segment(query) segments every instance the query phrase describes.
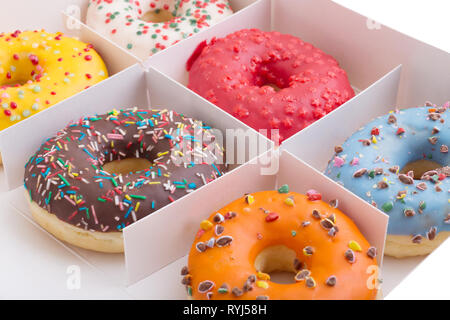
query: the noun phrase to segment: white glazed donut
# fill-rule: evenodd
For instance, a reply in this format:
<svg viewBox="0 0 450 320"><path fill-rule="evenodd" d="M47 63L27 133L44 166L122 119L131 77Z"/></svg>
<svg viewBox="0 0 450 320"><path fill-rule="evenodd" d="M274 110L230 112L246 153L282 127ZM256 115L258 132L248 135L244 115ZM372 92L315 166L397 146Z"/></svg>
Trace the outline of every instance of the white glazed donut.
<svg viewBox="0 0 450 320"><path fill-rule="evenodd" d="M206 28L219 22L233 13L228 0L139 0L90 0L87 15L87 25L129 51L136 56L143 59L164 49ZM161 22L147 22L152 21L168 20ZM150 12L152 18L146 18Z"/></svg>

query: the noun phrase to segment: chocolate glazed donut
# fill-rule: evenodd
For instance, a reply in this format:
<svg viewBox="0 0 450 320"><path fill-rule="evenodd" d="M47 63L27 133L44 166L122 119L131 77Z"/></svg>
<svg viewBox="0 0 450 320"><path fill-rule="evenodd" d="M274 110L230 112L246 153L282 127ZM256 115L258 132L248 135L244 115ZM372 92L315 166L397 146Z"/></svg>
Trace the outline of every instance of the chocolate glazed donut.
<svg viewBox="0 0 450 320"><path fill-rule="evenodd" d="M39 224L60 239L80 247L103 252L123 252L122 228L152 213L222 175L225 167L221 165L223 158L223 149L218 145L212 130L201 123L169 110L140 110L136 108L119 111L112 111L105 115L84 118L76 123L71 124L43 143L39 150L30 158L25 167L24 185L31 201L32 214ZM151 163L146 169L126 174L107 172L102 166L124 159L134 161L141 158L146 159Z"/></svg>

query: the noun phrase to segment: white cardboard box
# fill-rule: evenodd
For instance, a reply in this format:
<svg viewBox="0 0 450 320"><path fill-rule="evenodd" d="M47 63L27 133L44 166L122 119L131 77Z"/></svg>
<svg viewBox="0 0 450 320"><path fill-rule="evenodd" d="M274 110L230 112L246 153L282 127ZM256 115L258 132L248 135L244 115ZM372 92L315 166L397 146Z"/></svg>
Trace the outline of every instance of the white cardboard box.
<svg viewBox="0 0 450 320"><path fill-rule="evenodd" d="M84 91L5 130L0 133L0 147L4 164L4 173L9 192L5 194L5 199L9 200L10 206L4 210L8 212L14 211L22 215L27 221L32 221L27 203L23 196L23 185L24 164L27 160L43 141L70 122L86 115L98 113L102 114L114 108L135 106L159 108L169 108L186 115L203 120L207 124L224 132L228 128L239 129L249 134L247 139L242 141L236 137L232 137L232 144L244 143L244 163L273 147L272 142L217 107L213 107L204 99L189 92L170 79L164 76L155 70L145 71L141 65L134 64L129 67L120 71L113 76ZM53 246L55 240L79 260L96 269L109 279L109 284L113 284L125 291L126 273L124 256L116 254L105 255L73 247L61 242L44 232L45 237L52 242L44 244L42 250L47 250L46 246ZM85 27L81 24L81 35L87 34L91 35L90 41L97 47L104 45L110 56L108 67L119 71L123 63L122 57L123 51ZM48 266L44 263L37 266L40 274L47 279L52 279L51 273L47 273ZM46 260L50 265L66 263L62 256L55 255L53 261ZM251 140L259 141L260 150L251 148L250 144ZM24 234L21 240L32 241L33 235ZM23 261L17 260L18 265L25 265L29 263L25 255ZM231 142L225 140L225 145ZM127 59L134 61L132 57ZM34 223L38 229L42 229ZM63 278L68 276L64 273Z"/></svg>
<svg viewBox="0 0 450 320"><path fill-rule="evenodd" d="M383 244L386 228L386 216L322 175L312 167L321 170L322 161L327 155L325 144L333 145L326 134L338 139L359 126L354 120L349 127L338 135L326 131L330 124L351 115L361 120L363 116L376 115L384 111L381 106L393 106L398 102L419 104L430 89L435 102L446 100L448 71L442 65L450 66L448 54L382 26L379 30L367 30L366 18L327 0L276 0L242 1L233 1L241 10L217 25L147 59L142 67L134 64L137 60L82 24L76 33L83 40L92 42L105 59L114 76L85 91L0 133L0 148L4 157L7 180L11 191L2 195L2 199L9 202L2 218L17 221L19 227L7 230L13 240L8 243L12 252L19 251L9 263L17 275L29 273L27 266L32 266L36 276L41 275L34 291L30 291L33 282L8 279L7 291L0 290L0 296L13 293L18 297L64 297L75 298L102 297L102 290L118 289L110 297L123 298L184 299L184 289L179 283L179 269L185 262L186 254L198 223L215 209L240 196L244 190L255 191L273 188L282 181L288 181L299 192L314 187L344 198L345 209L372 243ZM300 161L285 150L280 159L280 170L277 175L257 175L267 158L261 149L256 151L262 161L244 164L218 180L125 229L126 266L123 255L108 255L91 252L63 244L45 232L31 220L21 187L24 163L41 142L66 123L83 115L103 112L113 107L154 104L173 108L199 118L221 129L230 128L249 129L245 125L185 88L187 77L184 65L191 53L201 41L226 34L245 27L255 27L265 30L277 30L299 36L334 56L348 73L350 80L358 95L337 110L287 141L282 147L307 162ZM406 274L416 267L419 260L394 260L382 269L384 294L397 286ZM161 231L171 218L178 215L177 208L196 208L196 202L219 192L220 196L205 204L200 211L193 210L182 218L183 233L167 234ZM59 1L44 20L46 29L67 28L67 15L59 16L54 12L67 9L68 4L80 5L82 14L85 10L85 0ZM75 294L68 293L67 282L71 274L60 274L73 264L81 266L83 277L83 289ZM354 211L361 208L379 227L374 230L357 218ZM27 16L26 23L13 29L38 27L42 20ZM294 166L303 174L301 183L285 167ZM17 17L0 20L0 27L5 28L15 24ZM437 75L444 80L434 87L419 85L431 82ZM307 140L311 138L321 140L321 148L317 149ZM156 247L153 242L163 240L172 246ZM36 242L42 250L42 254L36 253L36 249L26 244ZM42 10L41 6L25 1L35 10ZM265 147L271 146L266 139L259 138ZM11 6L20 6L24 0L16 0ZM251 158L250 149L246 148L247 159ZM30 229L20 226L26 220ZM231 192L229 186L240 185ZM254 182L243 178L253 176ZM78 21L70 20L70 26ZM33 128L42 128L37 133ZM250 135L259 135L250 130ZM44 288L46 281L52 282ZM95 277L96 272L103 276Z"/></svg>

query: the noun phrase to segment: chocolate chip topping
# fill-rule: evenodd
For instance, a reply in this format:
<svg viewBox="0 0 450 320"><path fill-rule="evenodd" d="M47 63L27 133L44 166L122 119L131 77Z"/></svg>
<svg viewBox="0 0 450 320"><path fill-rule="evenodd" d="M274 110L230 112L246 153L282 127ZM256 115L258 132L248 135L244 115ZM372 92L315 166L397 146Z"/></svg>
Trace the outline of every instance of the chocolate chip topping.
<svg viewBox="0 0 450 320"><path fill-rule="evenodd" d="M396 174L398 172L399 168L399 166L393 166L389 168L389 171L392 173Z"/></svg>
<svg viewBox="0 0 450 320"><path fill-rule="evenodd" d="M253 283L248 280L244 283L243 290L245 292L252 291L253 289Z"/></svg>
<svg viewBox="0 0 450 320"><path fill-rule="evenodd" d="M388 183L384 181L380 181L379 183L378 181L377 188L380 189L385 189L389 187L389 184Z"/></svg>
<svg viewBox="0 0 450 320"><path fill-rule="evenodd" d="M334 287L336 285L337 281L337 280L336 276L333 275L329 277L328 278L326 281L326 285L332 287Z"/></svg>
<svg viewBox="0 0 450 320"><path fill-rule="evenodd" d="M237 217L237 213L235 212L229 211L231 212L227 212L225 216L226 217L224 218L229 220L234 218Z"/></svg>
<svg viewBox="0 0 450 320"><path fill-rule="evenodd" d="M184 276L190 273L189 272L189 271L187 266L184 266L181 270L180 274L183 276Z"/></svg>
<svg viewBox="0 0 450 320"><path fill-rule="evenodd" d="M408 208L404 210L404 215L407 217L411 217L415 216L416 213L415 213L414 209L410 208Z"/></svg>
<svg viewBox="0 0 450 320"><path fill-rule="evenodd" d="M445 219L444 217L444 223L446 224L450 224L450 213L448 213L446 217Z"/></svg>
<svg viewBox="0 0 450 320"><path fill-rule="evenodd" d="M294 270L298 271L304 269L305 267L304 263L301 262L301 261L296 258L295 258L293 263L294 269Z"/></svg>
<svg viewBox="0 0 450 320"><path fill-rule="evenodd" d="M201 293L205 293L211 290L214 286L215 285L214 282L207 280L206 281L200 282L198 286L198 292Z"/></svg>
<svg viewBox="0 0 450 320"><path fill-rule="evenodd" d="M310 246L305 246L307 247L304 247L303 251L306 255L310 255L314 254L314 248Z"/></svg>
<svg viewBox="0 0 450 320"><path fill-rule="evenodd" d="M330 215L329 214L328 219L332 222L333 222L334 225L336 222L336 217L334 213Z"/></svg>
<svg viewBox="0 0 450 320"><path fill-rule="evenodd" d="M206 244L202 242L198 242L196 245L196 249L200 252L205 252L207 248Z"/></svg>
<svg viewBox="0 0 450 320"><path fill-rule="evenodd" d="M233 239L231 236L223 236L219 238L218 238L216 242L216 245L219 247L224 247L230 245L232 243Z"/></svg>
<svg viewBox="0 0 450 320"><path fill-rule="evenodd" d="M345 253L344 255L347 261L351 263L355 263L356 259L355 253L352 251L354 250L348 249Z"/></svg>
<svg viewBox="0 0 450 320"><path fill-rule="evenodd" d="M362 168L358 170L353 174L354 179L355 178L359 178L363 176L367 171L367 169L366 168Z"/></svg>
<svg viewBox="0 0 450 320"><path fill-rule="evenodd" d="M398 177L401 182L405 184L412 185L410 184L414 184L414 179L408 175L402 174L401 173Z"/></svg>
<svg viewBox="0 0 450 320"><path fill-rule="evenodd" d="M312 216L316 219L321 219L321 216L318 210L314 209L312 212Z"/></svg>
<svg viewBox="0 0 450 320"><path fill-rule="evenodd" d="M323 219L322 219L320 223L323 228L327 230L331 230L329 229L333 228L334 224L332 221L327 218Z"/></svg>
<svg viewBox="0 0 450 320"><path fill-rule="evenodd" d="M426 190L427 188L427 186L425 182L422 182L418 184L417 183L416 188L422 191Z"/></svg>
<svg viewBox="0 0 450 320"><path fill-rule="evenodd" d="M332 208L338 208L339 203L338 199L333 199L332 201L331 199L329 203Z"/></svg>
<svg viewBox="0 0 450 320"><path fill-rule="evenodd" d="M391 124L396 124L397 122L397 118L392 114L390 115L389 115L388 119L388 123Z"/></svg>
<svg viewBox="0 0 450 320"><path fill-rule="evenodd" d="M411 240L412 240L412 242L416 244L420 244L422 241L423 237L420 235L414 235Z"/></svg>
<svg viewBox="0 0 450 320"><path fill-rule="evenodd" d="M218 224L222 223L225 219L223 215L219 213L218 213L214 216L213 221L214 223Z"/></svg>
<svg viewBox="0 0 450 320"><path fill-rule="evenodd" d="M436 170L431 170L426 172L422 175L421 180L425 180L427 181L432 180L432 177L436 175L438 175L438 171Z"/></svg>
<svg viewBox="0 0 450 320"><path fill-rule="evenodd" d="M441 115L438 113L430 113L429 116L430 119L434 121L436 121L440 119Z"/></svg>
<svg viewBox="0 0 450 320"><path fill-rule="evenodd" d="M343 150L342 146L335 146L335 150L334 148L336 154L338 154L342 152L343 152Z"/></svg>
<svg viewBox="0 0 450 320"><path fill-rule="evenodd" d="M215 228L215 232L216 236L220 236L224 231L225 227L224 229L224 226L220 225L216 225Z"/></svg>
<svg viewBox="0 0 450 320"><path fill-rule="evenodd" d="M232 293L235 297L239 297L243 295L244 292L240 289L236 287L232 289Z"/></svg>
<svg viewBox="0 0 450 320"><path fill-rule="evenodd" d="M294 276L296 277L294 277L297 282L305 280L306 278L310 276L311 272L309 270L305 269L304 269L300 271Z"/></svg>
<svg viewBox="0 0 450 320"><path fill-rule="evenodd" d="M377 249L374 247L370 247L367 252L367 256L373 259L374 258L376 257L377 253Z"/></svg>
<svg viewBox="0 0 450 320"><path fill-rule="evenodd" d="M374 169L374 171L376 175L382 175L384 172L383 168L380 168L378 167Z"/></svg>
<svg viewBox="0 0 450 320"><path fill-rule="evenodd" d="M184 285L191 285L192 277L189 275L185 275L187 276L184 276L181 283Z"/></svg>
<svg viewBox="0 0 450 320"><path fill-rule="evenodd" d="M433 145L437 145L435 144L438 142L438 138L434 136L429 138L428 137L428 141Z"/></svg>
<svg viewBox="0 0 450 320"><path fill-rule="evenodd" d="M431 227L429 231L427 232L427 236L428 240L432 241L433 240L435 239L437 232L437 228L435 227Z"/></svg>
<svg viewBox="0 0 450 320"><path fill-rule="evenodd" d="M315 281L312 277L308 277L307 279L306 277L306 282L305 282L307 287L310 288L314 288L316 286L316 282Z"/></svg>
<svg viewBox="0 0 450 320"><path fill-rule="evenodd" d="M337 232L337 228L336 227L332 227L328 232L328 236L332 237L336 236Z"/></svg>

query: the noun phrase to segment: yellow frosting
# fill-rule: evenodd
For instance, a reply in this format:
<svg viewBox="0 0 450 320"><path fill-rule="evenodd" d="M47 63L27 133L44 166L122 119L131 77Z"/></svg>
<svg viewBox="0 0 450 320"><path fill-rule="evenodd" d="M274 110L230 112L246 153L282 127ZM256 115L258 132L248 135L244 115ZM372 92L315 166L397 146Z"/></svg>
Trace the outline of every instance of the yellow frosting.
<svg viewBox="0 0 450 320"><path fill-rule="evenodd" d="M59 33L54 34L43 31L31 31L19 32L10 33L0 33L0 130L4 129L85 89L107 78L108 72L102 59L95 51L92 46Z"/></svg>

